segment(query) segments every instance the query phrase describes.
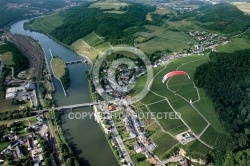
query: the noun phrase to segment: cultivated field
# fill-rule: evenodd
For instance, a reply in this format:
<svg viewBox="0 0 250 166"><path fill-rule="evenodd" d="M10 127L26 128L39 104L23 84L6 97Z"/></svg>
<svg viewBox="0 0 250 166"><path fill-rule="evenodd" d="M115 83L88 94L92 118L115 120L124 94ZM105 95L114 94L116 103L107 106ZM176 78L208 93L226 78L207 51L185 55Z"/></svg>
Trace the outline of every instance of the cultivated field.
<svg viewBox="0 0 250 166"><path fill-rule="evenodd" d="M99 8L105 10L109 9L112 10L118 10L120 7L124 7L129 5L128 3L117 1L119 0L106 0L104 1L99 1L90 5L89 7Z"/></svg>
<svg viewBox="0 0 250 166"><path fill-rule="evenodd" d="M66 66L62 59L58 58L53 58L51 62L51 63L55 76L59 79L65 74L65 70Z"/></svg>
<svg viewBox="0 0 250 166"><path fill-rule="evenodd" d="M163 114L162 116L158 121L164 130L171 133L171 134L175 135L179 133L183 132L187 130L187 128L182 121L178 118L177 113L176 116L177 119L173 118L173 119L168 118L167 114L166 114L166 118L164 114L165 113L171 113L173 116L174 114L174 112L170 107L166 101L162 99L160 102L153 104L147 106L148 110L148 112L162 113Z"/></svg>
<svg viewBox="0 0 250 166"><path fill-rule="evenodd" d="M137 45L140 49L146 53L151 54L155 52L156 51L164 51L168 49L172 51L182 51L183 49L187 49L190 47L187 43L196 43L195 41L182 32L176 29L170 27L166 25L161 26L161 27L149 25L145 26L145 28L149 31L145 32L138 32L134 35L138 37L136 39L138 43Z"/></svg>
<svg viewBox="0 0 250 166"><path fill-rule="evenodd" d="M232 37L231 42L226 45L221 45L217 47L217 50L220 52L225 52L229 53L233 52L237 50L248 49L250 49L250 40L247 39L242 37L243 38L233 38Z"/></svg>
<svg viewBox="0 0 250 166"><path fill-rule="evenodd" d="M60 13L55 13L51 14L47 16L36 19L30 24L27 25L27 28L33 30L39 31L47 33L49 33L57 27L63 24L64 17L63 19L63 17L58 14Z"/></svg>
<svg viewBox="0 0 250 166"><path fill-rule="evenodd" d="M170 150L170 149L178 144L178 141L177 141L168 134L167 133L157 132L159 133L155 133L152 137L154 141L157 146L157 147L154 151L157 156L161 158L163 158L165 153Z"/></svg>
<svg viewBox="0 0 250 166"><path fill-rule="evenodd" d="M245 13L248 14L250 14L250 3L248 2L232 2L233 5L238 6L236 7Z"/></svg>
<svg viewBox="0 0 250 166"><path fill-rule="evenodd" d="M141 102L141 103L148 111L153 112L171 112L175 111L180 113L183 121L179 119L159 119L157 120L161 127L166 132L168 132L174 136L190 128L196 135L196 136L200 137L201 141L197 140L190 143L185 146L188 149L201 154L205 154L209 152L211 148L201 142L202 141L217 150L221 150L225 148L226 140L225 142L226 136L225 131L220 122L217 114L216 114L212 104L206 96L204 91L195 87L193 83L193 75L195 71L196 67L208 61L208 56L202 56L194 55L189 57L179 58L171 61L166 67L167 68L162 67L156 68L154 72L156 75L152 84L151 90ZM176 69L185 71L190 75L190 80L186 75L176 76L173 77L163 84L162 82L162 78L165 74ZM189 104L191 100L193 104Z"/></svg>
<svg viewBox="0 0 250 166"><path fill-rule="evenodd" d="M204 157L206 157L206 156L211 150L211 149L200 142L201 141L196 140L194 141L193 141L187 144L186 147L192 152L194 152L200 154Z"/></svg>
<svg viewBox="0 0 250 166"><path fill-rule="evenodd" d="M93 32L73 43L70 47L72 49L76 52L81 55L87 56L93 63L98 55L102 52L109 48L110 47L110 43L109 42L105 42L103 38L97 35Z"/></svg>

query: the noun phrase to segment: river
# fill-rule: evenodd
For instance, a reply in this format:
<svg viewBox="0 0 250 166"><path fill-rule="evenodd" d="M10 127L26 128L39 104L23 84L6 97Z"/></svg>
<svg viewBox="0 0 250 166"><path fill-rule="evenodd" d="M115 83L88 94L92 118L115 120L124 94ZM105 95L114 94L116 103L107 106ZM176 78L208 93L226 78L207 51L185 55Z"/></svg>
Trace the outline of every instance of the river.
<svg viewBox="0 0 250 166"><path fill-rule="evenodd" d="M77 120L75 119L73 120L68 117L68 111L62 115L63 127L66 133L66 136L69 142L78 158L81 165L102 166L115 166L119 165L111 150L101 129L98 123L95 122L94 118L86 118ZM67 91L68 97L65 97L63 91L62 87L59 81L55 78L53 78L53 82L55 86L56 91L53 95L57 101L59 106L86 103L91 101L88 83L86 79L86 71L88 71L91 66L84 64L74 64L68 66L71 82L70 86ZM58 56L64 60L64 62L76 60L83 59L83 58L75 54L75 53L54 41L47 36L43 34L35 32L31 32L23 29L23 24L28 20L24 20L16 23L12 25L10 31L14 33L20 34L32 37L33 39L37 40L44 50L48 63L51 59L50 50L54 56ZM74 110L74 112L85 112L90 113L94 111L91 107Z"/></svg>

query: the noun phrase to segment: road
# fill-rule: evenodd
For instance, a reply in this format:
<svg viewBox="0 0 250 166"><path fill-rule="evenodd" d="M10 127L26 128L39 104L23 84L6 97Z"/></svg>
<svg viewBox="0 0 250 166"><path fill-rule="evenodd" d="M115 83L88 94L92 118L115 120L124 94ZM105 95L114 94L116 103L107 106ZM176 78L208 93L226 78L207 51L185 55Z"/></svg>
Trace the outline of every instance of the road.
<svg viewBox="0 0 250 166"><path fill-rule="evenodd" d="M133 121L133 125L136 130L135 130L138 136L141 135L138 128L135 126L136 122L134 118L133 119L133 114L136 114L132 109L128 108L128 112L130 113L130 116ZM144 141L140 139L137 140L142 144L143 144L147 151L153 154L153 151L147 146L149 145L146 145ZM165 165L160 159L158 156L154 155L154 157L157 161L158 159L159 164L156 165L165 166Z"/></svg>
<svg viewBox="0 0 250 166"><path fill-rule="evenodd" d="M111 131L113 134L114 135L119 147L123 154L124 158L129 165L129 163L133 164L133 163L125 146L123 143L123 142L116 127L114 122L112 118L110 119L111 123ZM109 115L111 118L112 116L108 110L104 110L108 116Z"/></svg>
<svg viewBox="0 0 250 166"><path fill-rule="evenodd" d="M46 109L46 108L42 110L32 111L32 112L36 113L40 113L53 110L58 110L67 109L71 109L90 106L101 104L98 102L91 102L89 103L78 104L72 105L68 105L59 107L55 107Z"/></svg>
<svg viewBox="0 0 250 166"><path fill-rule="evenodd" d="M50 141L51 141L50 143L52 144L54 152L56 155L60 166L64 166L63 161L60 154L58 143L56 141L52 127L52 125L50 119L49 119L47 114L45 114L45 121L48 127L50 134Z"/></svg>

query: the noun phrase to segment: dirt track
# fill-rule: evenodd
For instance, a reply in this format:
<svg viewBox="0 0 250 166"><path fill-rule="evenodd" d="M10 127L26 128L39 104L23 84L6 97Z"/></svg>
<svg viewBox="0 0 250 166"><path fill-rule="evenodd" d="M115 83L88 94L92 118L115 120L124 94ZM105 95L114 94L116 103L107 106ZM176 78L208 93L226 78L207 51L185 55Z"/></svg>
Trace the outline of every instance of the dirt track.
<svg viewBox="0 0 250 166"><path fill-rule="evenodd" d="M21 51L23 55L24 55L28 58L30 67L35 69L35 74L38 82L40 80L42 76L42 63L44 59L45 56L43 51L42 49L36 41L30 37L22 35L14 34L11 33L7 31L4 32L4 33L7 38Z"/></svg>

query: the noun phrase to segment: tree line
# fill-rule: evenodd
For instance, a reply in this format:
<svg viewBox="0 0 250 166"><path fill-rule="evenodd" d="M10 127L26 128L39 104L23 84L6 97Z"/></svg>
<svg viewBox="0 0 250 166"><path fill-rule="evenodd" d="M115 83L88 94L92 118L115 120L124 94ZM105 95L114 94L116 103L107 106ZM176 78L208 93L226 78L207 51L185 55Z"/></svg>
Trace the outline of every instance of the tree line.
<svg viewBox="0 0 250 166"><path fill-rule="evenodd" d="M228 148L224 150L226 154L224 158L224 156L215 151L215 152L209 155L208 159L217 165L250 165L250 159L249 161L250 153L250 91L250 50L243 50L232 53L212 53L210 56L210 61L202 65L197 68L194 74L195 85L200 88L204 89L208 97L210 98L214 105L215 109L219 116L221 121L225 128L228 132L230 136L228 143Z"/></svg>
<svg viewBox="0 0 250 166"><path fill-rule="evenodd" d="M126 7L126 11L124 14L106 13L100 9L96 8L88 8L88 5L84 5L79 7L76 7L60 13L65 19L64 24L58 27L50 33L52 36L65 44L69 45L78 39L87 35L93 31L99 35L105 37L105 39L113 44L128 43L133 44L134 40L133 34L145 24L160 24L162 20L161 20L157 14L152 15L156 20L151 23L145 19L148 12L152 12L156 9L153 7L145 6L141 4L134 4ZM128 28L133 27L132 30Z"/></svg>
<svg viewBox="0 0 250 166"><path fill-rule="evenodd" d="M19 72L23 71L29 68L29 63L27 57L24 56L12 43L8 42L5 44L0 46L0 54L2 54L6 52L11 52L13 56L12 55L12 59L14 63L14 65L9 66L14 68L14 75L17 76Z"/></svg>
<svg viewBox="0 0 250 166"><path fill-rule="evenodd" d="M227 3L223 3L215 5L207 6L206 6L199 8L190 12L185 13L171 18L170 20L173 21L179 21L185 19L196 21L198 21L201 23L196 23L200 26L210 30L217 31L222 33L231 34L236 34L245 31L249 26L250 28L250 16L246 15L235 6L231 4Z"/></svg>

